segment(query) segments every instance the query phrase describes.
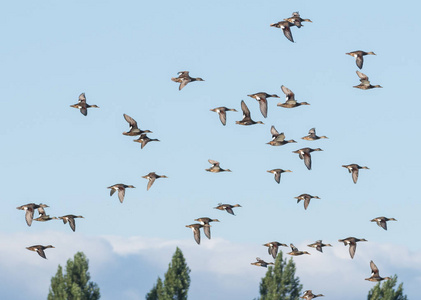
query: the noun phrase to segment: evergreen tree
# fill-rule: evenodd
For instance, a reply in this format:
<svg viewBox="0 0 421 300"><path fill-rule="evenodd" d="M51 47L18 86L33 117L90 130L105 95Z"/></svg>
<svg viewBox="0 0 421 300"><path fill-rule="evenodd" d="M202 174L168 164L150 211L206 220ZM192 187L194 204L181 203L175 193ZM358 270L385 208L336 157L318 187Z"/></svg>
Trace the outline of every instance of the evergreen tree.
<svg viewBox="0 0 421 300"><path fill-rule="evenodd" d="M407 300L407 296L403 294L403 283L402 283L398 286L396 290L394 288L397 282L397 275L393 275L392 279L384 281L382 284L380 282L378 283L369 291L367 299L370 300Z"/></svg>
<svg viewBox="0 0 421 300"><path fill-rule="evenodd" d="M189 277L190 270L186 262L181 250L177 247L167 271L165 274L164 282L158 277L157 283L152 289L146 296L146 300L186 300L190 283L190 275Z"/></svg>
<svg viewBox="0 0 421 300"><path fill-rule="evenodd" d="M146 295L146 300L161 300L168 299L168 297L166 297L164 287L162 281L160 277L158 277L157 284L153 286L152 290Z"/></svg>
<svg viewBox="0 0 421 300"><path fill-rule="evenodd" d="M74 260L68 259L66 267L66 272L63 276L62 268L59 264L57 274L52 278L48 296L48 300L96 300L100 298L99 288L96 283L90 281L90 275L88 271L88 260L83 252L77 252L74 257Z"/></svg>
<svg viewBox="0 0 421 300"><path fill-rule="evenodd" d="M262 280L260 284L260 300L298 300L301 292L302 286L299 282L299 278L295 277L295 273L296 269L292 257L287 263L287 259L284 260L282 251L280 251L276 258L274 267L270 266L269 265L268 270L265 276Z"/></svg>

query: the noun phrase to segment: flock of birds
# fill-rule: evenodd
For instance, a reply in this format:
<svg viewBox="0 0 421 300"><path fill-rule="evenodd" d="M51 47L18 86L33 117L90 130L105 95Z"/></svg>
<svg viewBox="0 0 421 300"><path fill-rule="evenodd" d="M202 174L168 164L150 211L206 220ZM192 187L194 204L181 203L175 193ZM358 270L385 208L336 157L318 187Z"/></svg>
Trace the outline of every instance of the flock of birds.
<svg viewBox="0 0 421 300"><path fill-rule="evenodd" d="M84 217L70 214L59 217L51 217L44 212L49 205L30 203L16 208L25 211L25 218L27 225L31 226L33 220L41 222L60 219L66 224L68 222L73 232L76 228L75 219ZM129 131L122 133L127 136L140 136L133 142L140 142L142 150L150 141L160 141L146 136L153 131L148 130L141 130L135 120L125 113L123 116L129 125ZM282 29L285 36L289 41L294 42L291 31L291 27L303 27L302 22L313 22L308 19L302 19L297 11L292 16L270 26ZM211 239L210 223L220 221L206 217L200 217L193 221L199 222L185 226L192 229L194 238L197 244L201 242L200 228L207 238ZM295 98L295 94L288 88L282 85L281 89L285 96L285 102L276 105L285 108L293 108L310 104L306 102L298 102ZM261 114L266 119L268 111L268 98L281 98L277 95L260 92L248 96L258 101ZM317 148L306 147L291 152L298 154L307 169L311 171L312 165L311 153L324 150ZM279 133L273 125L270 129L272 138L267 144L274 146L281 146L291 143L296 143L296 140L286 140L284 132ZM189 82L204 81L201 77L194 78L190 76L188 71L178 72L178 77L170 79L179 84L179 90L183 89ZM258 124L265 124L261 121L254 121L251 117L250 109L242 99L241 108L244 118L234 123L247 126ZM96 105L87 105L85 93L82 93L79 97L78 103L70 106L80 110L81 114L87 116L89 108L100 108ZM111 196L117 191L119 201L123 203L126 189L136 187L120 183L108 187ZM367 241L363 238L349 237L338 241L349 247L350 258L354 258L357 242ZM382 87L378 85L372 85L365 74L357 70L357 74L360 79L360 84L353 87L365 90ZM237 112L236 108L218 107L210 110L217 113L221 122L225 126L227 122L227 112ZM280 247L289 247L285 244L274 241L262 245L268 248L269 255L276 259ZM359 169L370 169L365 166L355 164L341 165L351 173L353 182L357 184ZM371 276L365 280L376 282L389 279L391 277L380 277L378 267L370 260ZM376 54L372 52L354 51L345 54L355 57L357 67L362 70L363 64L363 56ZM231 172L231 169L222 169L219 161L208 159L211 167L205 170L212 173ZM320 199L319 197L308 194L302 194L294 198L298 201L304 201L304 210L308 208L311 199ZM55 248L51 245L34 245L26 248L32 251L36 251L42 258L46 258L44 250L48 248ZM311 128L306 136L301 138L306 141L313 141L321 139L328 139L328 137L316 135L316 128ZM164 175L159 175L154 172L141 177L148 179L147 190L151 188L156 179L168 177ZM242 205L224 204L220 203L214 208L234 215L233 209ZM387 231L387 221L397 221L393 218L377 217L370 221L375 223ZM281 174L292 171L278 168L266 171L273 174L275 180L279 185L281 178ZM307 246L323 253L323 247L332 247L332 245L323 243L321 239ZM308 251L301 251L290 242L291 252L286 253L293 256L310 255ZM307 290L301 298L308 300L322 296L322 294L313 294L311 290ZM275 263L267 262L260 258L256 258L256 262L250 264L257 266L266 267ZM34 218L34 211L39 213L38 217Z"/></svg>

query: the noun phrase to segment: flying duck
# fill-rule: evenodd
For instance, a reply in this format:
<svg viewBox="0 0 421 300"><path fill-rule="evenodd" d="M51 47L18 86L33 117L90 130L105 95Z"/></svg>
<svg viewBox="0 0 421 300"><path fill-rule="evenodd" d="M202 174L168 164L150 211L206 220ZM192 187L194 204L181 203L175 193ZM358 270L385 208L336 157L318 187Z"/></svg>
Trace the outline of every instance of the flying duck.
<svg viewBox="0 0 421 300"><path fill-rule="evenodd" d="M254 121L251 119L251 115L249 110L247 106L243 100L241 102L241 106L243 113L243 119L240 121L236 121L236 124L248 126L249 125L260 124L264 124L263 122L259 121Z"/></svg>
<svg viewBox="0 0 421 300"><path fill-rule="evenodd" d="M189 76L189 71L182 71L177 73L180 75L176 78L171 78L171 80L175 82L180 83L179 87L179 91L180 90L188 84L188 83L196 81L205 81L201 78L197 77L198 78L193 78Z"/></svg>
<svg viewBox="0 0 421 300"><path fill-rule="evenodd" d="M226 107L219 107L209 110L218 113L221 122L225 127L226 123L226 112L228 111L232 111L237 112L237 110L228 108Z"/></svg>
<svg viewBox="0 0 421 300"><path fill-rule="evenodd" d="M310 153L316 151L323 151L322 149L318 148L314 149L306 147L292 152L295 153L299 154L300 159L304 159L304 163L308 170L311 170L311 157Z"/></svg>
<svg viewBox="0 0 421 300"><path fill-rule="evenodd" d="M75 108L80 109L80 112L85 116L87 116L87 108L100 108L96 105L90 105L86 103L86 100L85 93L83 93L79 95L79 101L77 104L71 105L69 106Z"/></svg>
<svg viewBox="0 0 421 300"><path fill-rule="evenodd" d="M310 105L309 103L305 102L300 102L300 103L295 100L295 95L291 90L286 87L282 85L281 88L284 93L286 96L286 102L284 103L278 103L277 106L280 106L286 108L292 108L297 107L303 105Z"/></svg>
<svg viewBox="0 0 421 300"><path fill-rule="evenodd" d="M376 55L375 53L370 51L371 52L366 52L359 50L358 51L354 51L347 53L344 54L349 55L355 58L356 60L356 64L360 70L363 66L363 56L368 55Z"/></svg>
<svg viewBox="0 0 421 300"><path fill-rule="evenodd" d="M110 196L112 196L117 190L118 192L118 197L121 203L123 203L125 194L125 189L128 188L136 188L132 185L118 184L114 184L116 185L113 185L106 188L111 189L110 192Z"/></svg>
<svg viewBox="0 0 421 300"><path fill-rule="evenodd" d="M349 251L351 258L355 258L354 257L356 251L356 248L357 244L355 243L362 241L368 241L365 239L360 239L353 237L349 237L345 239L340 239L337 241L342 242L343 242L345 246L349 245Z"/></svg>

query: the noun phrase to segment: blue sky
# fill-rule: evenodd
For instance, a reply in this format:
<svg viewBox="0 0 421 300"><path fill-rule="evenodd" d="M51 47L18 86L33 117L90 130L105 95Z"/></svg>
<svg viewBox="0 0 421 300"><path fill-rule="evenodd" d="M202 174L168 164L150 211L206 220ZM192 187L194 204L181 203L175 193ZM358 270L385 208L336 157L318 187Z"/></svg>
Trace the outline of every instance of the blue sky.
<svg viewBox="0 0 421 300"><path fill-rule="evenodd" d="M157 278L164 273L176 246L180 246L192 270L191 298L195 299L213 281L212 299L250 299L258 295L258 285L266 270L250 266L256 256L271 260L262 244L274 240L303 247L319 238L335 246L321 255L313 250L311 257L294 258L303 287L333 298L353 299L364 297L373 285L363 280L370 275L369 260L376 262L382 276L398 274L410 299L420 281L421 241L414 239L415 229L420 228L418 189L420 161L414 158L419 147L418 135L420 102L415 98L418 94L420 59L418 54L420 25L414 18L405 17L404 25L395 20L420 6L410 1L388 4L375 1L359 6L326 1L322 4L311 1L295 1L290 3L243 1L183 2L85 1L6 3L0 13L0 29L3 41L0 51L2 103L1 136L3 141L0 176L4 186L2 197L5 205L0 222L0 234L11 246L0 251L8 260L2 264L10 273L0 290L26 282L29 293L9 289L7 297L22 300L29 295L44 299L56 268L79 250L85 251L91 261L92 279L100 284L103 299L127 298L142 300ZM86 218L77 221L76 234L60 222L35 223L28 228L22 212L14 208L31 202L48 203L50 215L77 214ZM351 88L359 83L354 59L344 53L356 50L374 51L377 56L366 56L362 73L385 88L365 91ZM266 124L245 127L234 124L242 117L240 112L229 113L225 128L210 109L221 105L240 110L241 99L246 102L253 118ZM203 215L222 220L211 227L213 239L197 246L187 225ZM154 131L148 136L162 140L143 148L121 133L128 129L123 112L134 118L141 128ZM281 30L268 26L291 15L295 11L314 22L291 30L296 43L288 42ZM282 99L269 98L268 119L261 117L257 102L246 95L262 91L278 94ZM290 88L299 100L312 105L289 109L277 107L277 103L284 100L280 85ZM271 124L299 143L276 147L269 146ZM355 258L351 261L346 247L336 241L349 236L364 237L369 243L359 245ZM325 151L313 153L313 169L309 171L293 151L305 147L320 147ZM170 78L185 70L206 81L188 84L181 92ZM82 92L86 93L87 103L99 105L100 109L90 109L87 118L71 107ZM137 188L128 190L123 204L105 188L116 183L132 184ZM33 244L53 244L57 249L49 249L46 262L24 248ZM342 165L350 163L368 166L371 170L362 170L356 186ZM205 171L209 159L220 161L222 167L232 169L232 173L211 174ZM398 219L384 231L368 220L381 215ZM219 202L243 205L234 216L213 209ZM150 190L146 191L147 181L140 177L152 171L167 175L169 179L158 179ZM312 127L330 139L311 142L300 140ZM317 195L306 211L293 198L303 193ZM279 186L266 171L274 168L291 169L292 173L283 174ZM332 286L351 288L354 294L344 296ZM123 284L118 277L126 278L122 294L116 289ZM33 274L40 274L35 288L32 282Z"/></svg>

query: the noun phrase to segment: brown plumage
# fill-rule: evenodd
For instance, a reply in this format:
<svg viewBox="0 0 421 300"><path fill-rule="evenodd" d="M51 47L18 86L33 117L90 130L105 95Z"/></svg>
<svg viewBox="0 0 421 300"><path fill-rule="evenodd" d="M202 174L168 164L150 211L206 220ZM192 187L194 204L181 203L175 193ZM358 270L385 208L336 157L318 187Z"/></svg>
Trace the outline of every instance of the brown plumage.
<svg viewBox="0 0 421 300"><path fill-rule="evenodd" d="M272 135L272 139L271 141L266 144L268 144L272 146L281 146L290 143L296 143L296 141L294 140L285 140L285 135L283 132L281 133L280 134L272 124L270 131Z"/></svg>
<svg viewBox="0 0 421 300"><path fill-rule="evenodd" d="M275 23L269 25L272 27L281 28L285 36L289 41L294 42L290 27L292 25L287 21L282 21Z"/></svg>
<svg viewBox="0 0 421 300"><path fill-rule="evenodd" d="M126 114L123 114L123 115L125 119L129 124L129 130L128 132L124 132L121 134L129 136L135 136L140 135L144 133L152 133L152 131L148 130L140 130L136 121L132 118Z"/></svg>
<svg viewBox="0 0 421 300"><path fill-rule="evenodd" d="M269 265L274 265L274 263L270 262L266 262L258 257L256 258L256 262L251 263L251 265L259 266L267 268L266 267Z"/></svg>
<svg viewBox="0 0 421 300"><path fill-rule="evenodd" d="M316 151L323 151L322 149L318 148L314 149L306 147L292 152L299 154L300 159L304 160L304 163L308 170L311 170L311 165L312 165L310 153Z"/></svg>
<svg viewBox="0 0 421 300"><path fill-rule="evenodd" d="M330 244L326 244L322 243L322 240L317 240L316 242L308 245L306 246L314 248L318 251L321 252L323 252L323 249L321 248L328 246L332 247L332 245Z"/></svg>
<svg viewBox="0 0 421 300"><path fill-rule="evenodd" d="M272 241L274 242L270 242L262 245L268 247L268 251L269 255L273 255L272 256L275 260L280 246L289 247L286 244L280 243L276 241Z"/></svg>
<svg viewBox="0 0 421 300"><path fill-rule="evenodd" d="M357 51L353 51L345 54L348 55L349 55L355 58L356 60L356 64L360 70L363 66L363 56L368 55L377 55L373 52L366 52L359 50Z"/></svg>
<svg viewBox="0 0 421 300"><path fill-rule="evenodd" d="M121 203L123 203L125 195L125 189L128 188L136 188L132 185L118 184L114 184L116 185L113 185L106 188L111 189L110 192L110 196L112 196L117 190L118 192L118 197Z"/></svg>
<svg viewBox="0 0 421 300"><path fill-rule="evenodd" d="M221 222L217 219L213 219L206 217L203 217L193 220L199 222L203 225L204 225L203 229L206 237L209 239L211 239L210 224L210 222ZM205 226L208 225L210 226Z"/></svg>
<svg viewBox="0 0 421 300"><path fill-rule="evenodd" d="M66 215L58 218L64 221L63 222L65 225L68 221L69 223L70 227L74 233L75 231L76 226L75 223L75 218L84 218L83 216L79 216L73 215L69 214L71 215Z"/></svg>
<svg viewBox="0 0 421 300"><path fill-rule="evenodd" d="M358 179L359 173L359 169L369 169L368 167L364 166L360 166L357 164L350 164L348 165L343 165L341 166L347 169L348 169L349 173L352 173L352 177L354 184L356 184Z"/></svg>
<svg viewBox="0 0 421 300"><path fill-rule="evenodd" d="M370 277L365 279L366 280L373 282L379 282L383 280L388 280L392 278L388 277L382 277L379 275L379 271L377 267L372 260L371 262L370 260L370 267L372 271L372 272Z"/></svg>
<svg viewBox="0 0 421 300"><path fill-rule="evenodd" d="M225 172L231 172L231 170L229 169L222 169L219 162L211 159L208 159L208 161L211 165L212 163L212 167L205 169L206 171L214 173Z"/></svg>
<svg viewBox="0 0 421 300"><path fill-rule="evenodd" d="M41 245L33 245L35 246L26 247L26 249L37 252L42 258L46 259L46 256L44 250L48 248L55 248L54 246L50 245L45 246Z"/></svg>
<svg viewBox="0 0 421 300"><path fill-rule="evenodd" d="M398 221L394 218L378 217L373 219L372 218L371 222L376 222L378 226L384 229L385 230L387 230L387 223L385 222L390 221Z"/></svg>
<svg viewBox="0 0 421 300"><path fill-rule="evenodd" d="M278 184L280 183L281 175L282 173L287 172L293 172L289 170L277 169L273 169L271 170L266 171L273 174L274 174L274 178L275 180Z"/></svg>
<svg viewBox="0 0 421 300"><path fill-rule="evenodd" d="M287 253L288 254L294 256L299 256L305 254L312 255L308 252L306 251L299 251L298 248L296 248L291 242L290 246L292 250L291 252Z"/></svg>
<svg viewBox="0 0 421 300"><path fill-rule="evenodd" d="M249 110L247 106L243 100L241 102L241 106L243 113L243 119L240 121L236 121L236 124L248 126L249 125L260 124L264 124L263 122L259 121L254 121L251 119L251 115Z"/></svg>
<svg viewBox="0 0 421 300"><path fill-rule="evenodd" d="M356 248L357 244L355 243L362 241L368 241L365 239L360 239L353 237L349 237L345 239L340 239L337 241L342 242L343 242L345 246L349 245L349 251L351 258L355 258L354 257L356 251Z"/></svg>
<svg viewBox="0 0 421 300"><path fill-rule="evenodd" d="M292 17L284 19L284 20L289 22L290 24L290 26L296 26L297 28L301 28L303 26L302 23L303 22L313 22L309 19L303 19L301 18L299 13L298 12L294 12L292 15Z"/></svg>
<svg viewBox="0 0 421 300"><path fill-rule="evenodd" d="M197 244L200 244L201 239L200 236L200 228L205 227L203 226L210 227L210 225L194 224L190 224L192 225L186 225L186 227L191 228L193 232L194 236L194 238Z"/></svg>
<svg viewBox="0 0 421 300"><path fill-rule="evenodd" d="M272 97L279 98L279 96L275 94L273 94L271 95L264 92L260 92L258 93L247 95L248 96L258 101L259 103L260 110L262 114L266 119L267 116L268 107L267 104L267 98Z"/></svg>
<svg viewBox="0 0 421 300"><path fill-rule="evenodd" d="M303 137L302 138L302 139L312 141L320 139L328 139L328 137L324 136L317 136L316 133L315 128L311 128L309 131L307 136Z"/></svg>
<svg viewBox="0 0 421 300"><path fill-rule="evenodd" d="M204 81L203 79L198 77L196 78L194 78L189 76L189 71L182 71L177 73L180 75L176 78L171 78L171 80L175 82L180 83L179 87L179 91L180 90L188 84L188 83L196 81Z"/></svg>
<svg viewBox="0 0 421 300"><path fill-rule="evenodd" d="M28 226L31 226L34 215L34 211L37 210L39 210L38 211L41 217L42 216L46 215L45 212L44 208L49 206L48 205L42 204L40 204L38 205L34 203L30 203L28 204L17 207L18 210L24 210L25 212L25 219Z"/></svg>
<svg viewBox="0 0 421 300"><path fill-rule="evenodd" d="M309 103L305 102L300 102L300 103L295 100L295 95L291 90L286 87L282 85L281 88L284 93L286 96L286 102L284 103L278 103L277 106L280 106L286 108L292 108L297 107L303 105L310 105Z"/></svg>
<svg viewBox="0 0 421 300"><path fill-rule="evenodd" d="M304 201L304 205L305 211L309 205L310 201L312 198L319 199L321 199L317 196L313 196L308 194L302 194L294 198L297 199L297 203L298 203L302 200Z"/></svg>
<svg viewBox="0 0 421 300"><path fill-rule="evenodd" d="M299 297L305 300L310 300L315 298L325 296L322 294L318 294L316 295L312 293L312 290L306 290L303 295L303 296Z"/></svg>
<svg viewBox="0 0 421 300"><path fill-rule="evenodd" d="M376 88L382 88L382 86L378 85L371 85L371 84L369 80L368 76L359 71L356 71L357 74L360 79L360 84L356 86L352 86L355 88L363 89L364 90Z"/></svg>
<svg viewBox="0 0 421 300"><path fill-rule="evenodd" d="M153 184L156 179L161 178L169 178L165 175L158 175L154 172L150 172L150 173L144 176L141 177L150 180L148 181L147 190L149 190Z"/></svg>
<svg viewBox="0 0 421 300"><path fill-rule="evenodd" d="M146 134L141 134L139 138L135 140L132 141L136 142L141 143L141 149L143 149L146 145L148 143L152 141L159 141L157 142L161 141L157 139L153 139L149 138Z"/></svg>
<svg viewBox="0 0 421 300"><path fill-rule="evenodd" d="M87 108L100 108L96 105L90 105L86 103L86 100L85 93L81 93L79 97L79 101L77 104L71 105L69 106L75 108L80 109L80 112L85 116L87 116L87 112L88 112Z"/></svg>
<svg viewBox="0 0 421 300"><path fill-rule="evenodd" d="M237 204L234 205L226 204L219 203L217 207L213 207L216 209L220 210L224 210L228 212L230 214L235 215L233 211L233 208L236 207L241 207L241 205Z"/></svg>
<svg viewBox="0 0 421 300"><path fill-rule="evenodd" d="M226 107L219 107L209 110L218 113L221 122L225 127L226 123L226 112L228 111L232 111L237 112L237 110L228 108Z"/></svg>

